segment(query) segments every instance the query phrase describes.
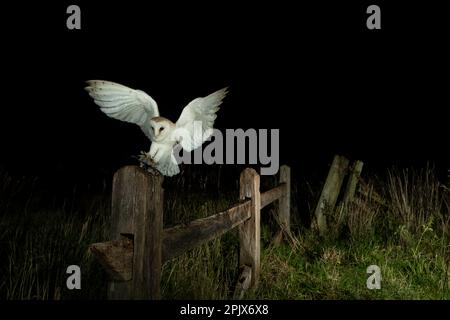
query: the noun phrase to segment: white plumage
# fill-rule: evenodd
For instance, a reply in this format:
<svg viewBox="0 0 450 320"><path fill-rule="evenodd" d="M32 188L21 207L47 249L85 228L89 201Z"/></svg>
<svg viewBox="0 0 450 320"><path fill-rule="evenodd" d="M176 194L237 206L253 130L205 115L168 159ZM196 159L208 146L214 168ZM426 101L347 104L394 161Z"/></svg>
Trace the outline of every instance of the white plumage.
<svg viewBox="0 0 450 320"><path fill-rule="evenodd" d="M159 116L158 106L154 99L141 90L136 90L110 81L90 80L86 89L95 102L105 114L112 118L132 123L138 124L145 134L152 142L150 150L146 155L151 159L156 169L166 176L172 176L179 173L179 168L172 151L174 146L179 143L184 150L191 151L199 147L209 138L213 131L213 127L219 107L227 93L226 87L207 96L194 99L185 107L176 123Z"/></svg>

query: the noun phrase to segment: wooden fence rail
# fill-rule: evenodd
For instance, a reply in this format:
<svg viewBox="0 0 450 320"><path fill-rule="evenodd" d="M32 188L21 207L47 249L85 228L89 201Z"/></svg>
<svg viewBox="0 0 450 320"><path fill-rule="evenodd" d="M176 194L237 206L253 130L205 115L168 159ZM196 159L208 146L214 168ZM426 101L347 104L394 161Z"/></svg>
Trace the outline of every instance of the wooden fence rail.
<svg viewBox="0 0 450 320"><path fill-rule="evenodd" d="M244 292L250 288L257 288L260 269L260 210L278 199L277 219L284 231L290 232L290 167L280 166L280 183L277 187L260 194L260 177L255 170L248 168L241 173L240 182L240 198L238 204L224 211L205 218L195 220L186 225L163 229L163 198L162 177L151 174L136 166L126 166L114 174L113 185L111 221L112 225L110 237L113 241L92 244L89 249L108 272L111 279L108 286L108 299L160 299L161 268L165 262L182 254L191 249L220 236L238 226L240 243L239 266L241 272L236 288L235 297L242 298Z"/></svg>

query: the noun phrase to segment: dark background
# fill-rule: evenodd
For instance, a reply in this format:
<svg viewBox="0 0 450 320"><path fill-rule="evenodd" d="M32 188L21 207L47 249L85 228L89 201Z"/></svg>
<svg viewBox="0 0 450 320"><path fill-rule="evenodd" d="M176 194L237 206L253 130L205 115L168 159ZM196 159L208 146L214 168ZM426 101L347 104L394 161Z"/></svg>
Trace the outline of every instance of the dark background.
<svg viewBox="0 0 450 320"><path fill-rule="evenodd" d="M83 90L87 79L106 79L145 91L157 101L162 115L175 121L186 104L195 97L206 95L224 86L230 86L230 94L224 103L217 120L217 128L280 128L281 162L292 165L297 174L308 178L317 174L322 177L335 152L364 162L367 172L383 172L393 166L421 168L429 161L436 164L439 173L444 175L450 161L448 140L450 119L447 115L449 86L449 54L446 10L436 2L363 2L331 1L327 2L257 1L195 2L183 3L163 1L124 1L117 3L103 1L64 1L52 3L26 3L2 5L2 98L0 121L0 166L12 174L62 178L67 184L110 178L112 172L123 164L132 162L131 156L149 148L150 144L137 126L106 118ZM366 30L366 7L377 3L381 8L382 30ZM71 3L81 6L82 30L68 30L66 9Z"/></svg>

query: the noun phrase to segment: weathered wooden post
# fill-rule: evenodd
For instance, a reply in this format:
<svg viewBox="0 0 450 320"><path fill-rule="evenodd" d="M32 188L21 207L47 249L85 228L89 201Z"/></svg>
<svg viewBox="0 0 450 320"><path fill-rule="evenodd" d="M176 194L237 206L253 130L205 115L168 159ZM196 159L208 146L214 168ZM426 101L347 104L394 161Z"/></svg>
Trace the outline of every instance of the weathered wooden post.
<svg viewBox="0 0 450 320"><path fill-rule="evenodd" d="M126 166L117 171L113 180L111 227L111 237L113 241L91 245L90 249L105 267L112 279L108 285L108 299L160 299L161 255L163 224L163 191L162 187L163 177L159 175L153 175L136 166Z"/></svg>
<svg viewBox="0 0 450 320"><path fill-rule="evenodd" d="M290 205L291 197L290 199L291 188L290 171L290 167L285 165L280 166L279 179L279 183L286 183L285 191L279 200L278 207L278 218L281 229L275 236L273 242L278 245L283 239L283 233L290 235L291 230L290 225Z"/></svg>
<svg viewBox="0 0 450 320"><path fill-rule="evenodd" d="M321 234L325 233L327 226L326 221L325 212L329 212L333 210L336 204L340 191L342 184L346 174L349 162L346 158L342 156L336 155L333 161L323 188L317 205L315 211L315 215L319 230Z"/></svg>
<svg viewBox="0 0 450 320"><path fill-rule="evenodd" d="M240 180L240 199L243 200L251 198L250 214L251 212L251 217L239 226L240 250L239 263L243 273L246 269L245 266L251 267L251 271L250 275L251 279L250 283L252 288L256 288L258 285L260 270L260 208L261 204L260 193L260 177L254 169L248 168L241 173ZM241 281L245 283L245 279Z"/></svg>
<svg viewBox="0 0 450 320"><path fill-rule="evenodd" d="M346 204L353 200L356 190L357 184L359 180L363 167L364 162L357 160L354 163L349 177L344 195L343 203Z"/></svg>
<svg viewBox="0 0 450 320"><path fill-rule="evenodd" d="M279 183L286 183L286 191L280 199L279 202L279 215L281 224L284 226L286 231L290 233L290 210L291 208L290 203L291 199L290 195L291 191L291 178L290 167L284 165L280 167L280 176Z"/></svg>

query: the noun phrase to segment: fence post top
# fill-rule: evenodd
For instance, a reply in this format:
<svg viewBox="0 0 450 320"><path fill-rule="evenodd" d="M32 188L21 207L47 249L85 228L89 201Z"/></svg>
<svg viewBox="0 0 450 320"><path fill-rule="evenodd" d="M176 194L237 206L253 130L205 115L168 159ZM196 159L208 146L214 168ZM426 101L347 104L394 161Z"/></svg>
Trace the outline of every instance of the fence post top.
<svg viewBox="0 0 450 320"><path fill-rule="evenodd" d="M290 169L291 169L289 166L285 165L281 165L280 168L279 172L281 173L279 174L288 174L290 173Z"/></svg>
<svg viewBox="0 0 450 320"><path fill-rule="evenodd" d="M154 174L136 165L127 165L120 168L115 172L114 177L115 177L122 173L123 174L135 174L152 178L158 182L162 182L164 178L165 177L159 174Z"/></svg>
<svg viewBox="0 0 450 320"><path fill-rule="evenodd" d="M120 168L116 171L116 173L121 172L146 172L145 170L140 167L136 165L127 165Z"/></svg>
<svg viewBox="0 0 450 320"><path fill-rule="evenodd" d="M255 169L251 168L245 168L241 173L241 177L244 176L251 176L249 177L259 176L259 175Z"/></svg>

